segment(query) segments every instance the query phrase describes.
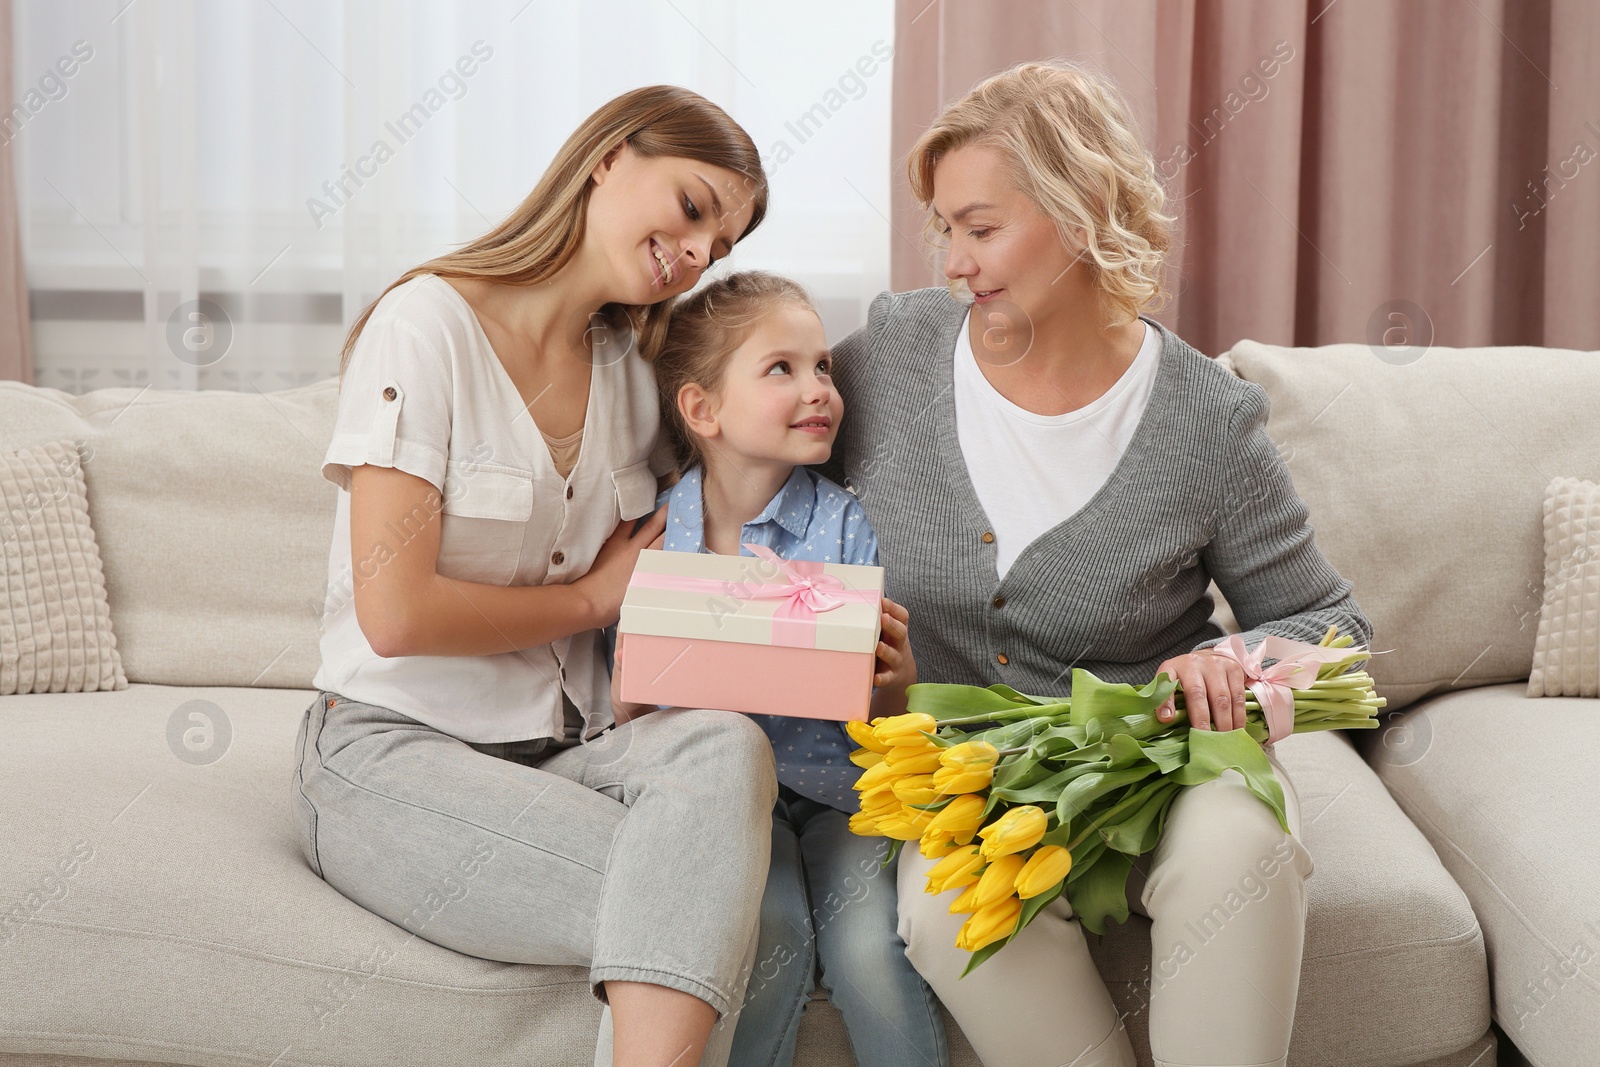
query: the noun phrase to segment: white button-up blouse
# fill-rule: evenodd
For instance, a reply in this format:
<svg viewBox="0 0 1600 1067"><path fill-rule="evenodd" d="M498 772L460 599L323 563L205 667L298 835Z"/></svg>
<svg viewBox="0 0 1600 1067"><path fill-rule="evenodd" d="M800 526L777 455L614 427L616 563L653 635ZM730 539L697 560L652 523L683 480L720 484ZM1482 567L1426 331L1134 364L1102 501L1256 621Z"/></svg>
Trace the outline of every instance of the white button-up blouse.
<svg viewBox="0 0 1600 1067"><path fill-rule="evenodd" d="M372 464L400 469L431 482L439 491L429 505L442 512L437 573L459 580L500 585L567 583L583 575L618 522L647 514L654 508L658 472L669 462L658 440L659 410L653 370L633 349L632 338L595 331L583 444L569 477L559 476L541 434L467 302L447 281L428 273L394 288L380 299L351 354L341 384L336 424L321 472L340 487L329 565L316 688L392 709L465 741L477 743L563 736L563 689L583 718L585 739L612 722L601 631L584 631L545 645L488 655L377 657L355 619L354 588L374 576L417 529L413 522L390 523L380 544L361 547L353 560L349 519L351 467Z"/></svg>

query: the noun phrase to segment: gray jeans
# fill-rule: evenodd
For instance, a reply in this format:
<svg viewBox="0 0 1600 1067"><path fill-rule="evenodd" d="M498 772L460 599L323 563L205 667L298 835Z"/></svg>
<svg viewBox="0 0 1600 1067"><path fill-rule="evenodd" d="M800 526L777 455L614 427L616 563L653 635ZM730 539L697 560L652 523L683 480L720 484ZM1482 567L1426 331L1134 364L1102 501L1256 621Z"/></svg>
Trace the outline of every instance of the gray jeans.
<svg viewBox="0 0 1600 1067"><path fill-rule="evenodd" d="M321 878L352 901L436 944L476 957L512 963L588 966L594 991L603 1002L605 981L644 982L677 989L707 1001L720 1016L702 1064L724 1063L753 958L767 868L776 780L770 743L753 721L735 713L681 708L650 713L585 744L469 744L392 710L324 692L308 708L300 728L292 796L304 857ZM471 891L441 898L439 886L444 875ZM597 1051L597 1063L609 1061L609 1012Z"/></svg>

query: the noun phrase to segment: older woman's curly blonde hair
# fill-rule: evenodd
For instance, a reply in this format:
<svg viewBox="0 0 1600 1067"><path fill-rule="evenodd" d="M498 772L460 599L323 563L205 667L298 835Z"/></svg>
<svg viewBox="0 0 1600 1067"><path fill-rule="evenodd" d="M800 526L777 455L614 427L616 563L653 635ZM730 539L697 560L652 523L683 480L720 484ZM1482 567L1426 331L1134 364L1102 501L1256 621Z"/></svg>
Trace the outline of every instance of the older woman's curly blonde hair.
<svg viewBox="0 0 1600 1067"><path fill-rule="evenodd" d="M972 144L1002 149L1016 187L1057 223L1066 246L1082 256L1101 292L1110 326L1135 320L1140 310L1160 306L1167 298L1161 277L1173 236L1174 216L1162 213L1166 194L1157 178L1154 161L1137 136L1126 101L1109 78L1071 61L1024 62L985 80L942 113L914 144L907 162L911 189L921 205L930 210L923 232L937 246L945 233L932 210L935 165L950 151Z"/></svg>

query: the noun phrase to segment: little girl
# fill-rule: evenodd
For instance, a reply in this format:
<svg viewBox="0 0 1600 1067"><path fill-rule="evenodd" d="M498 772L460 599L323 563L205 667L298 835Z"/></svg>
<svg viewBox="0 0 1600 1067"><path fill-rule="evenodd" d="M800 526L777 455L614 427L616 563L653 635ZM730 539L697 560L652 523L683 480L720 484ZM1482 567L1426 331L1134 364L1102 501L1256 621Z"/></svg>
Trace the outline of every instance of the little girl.
<svg viewBox="0 0 1600 1067"><path fill-rule="evenodd" d="M810 299L798 284L769 272L749 271L730 275L699 290L676 307L656 367L664 418L676 455L677 480L658 501L668 505L665 550L736 555L746 543L763 544L785 559L877 566L877 541L859 503L839 486L806 468L829 459L844 405L832 383L826 336ZM800 1018L812 988L814 964L820 956L822 985L843 1017L860 1067L943 1067L948 1061L943 1023L930 989L908 961L898 935L895 866L881 867L886 841L852 835L847 818L859 808L851 786L859 772L847 758L855 746L839 721L755 715L774 745L780 790L773 817L771 866L761 907L759 951L734 1036L731 1064L787 1067L793 1060ZM916 680L904 607L884 598L871 716L903 713L906 688ZM619 722L643 709L616 700Z"/></svg>

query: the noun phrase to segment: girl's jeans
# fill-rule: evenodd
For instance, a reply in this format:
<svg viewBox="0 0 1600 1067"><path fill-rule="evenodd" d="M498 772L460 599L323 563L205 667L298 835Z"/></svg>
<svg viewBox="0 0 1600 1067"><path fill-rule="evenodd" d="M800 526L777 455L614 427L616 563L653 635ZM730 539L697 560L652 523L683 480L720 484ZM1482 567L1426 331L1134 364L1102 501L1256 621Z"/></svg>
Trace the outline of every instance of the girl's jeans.
<svg viewBox="0 0 1600 1067"><path fill-rule="evenodd" d="M932 993L906 957L904 944L897 933L896 867L881 867L889 841L851 834L847 815L784 788L773 811L771 865L760 911L760 942L746 1000L734 1037L732 1062L740 1067L787 1067L793 1060L801 1015L812 989L813 972L820 956L821 982L843 1018L859 1067L944 1067L948 1060L943 1022Z"/></svg>
<svg viewBox="0 0 1600 1067"><path fill-rule="evenodd" d="M685 708L651 713L584 744L518 742L472 745L386 708L323 692L309 707L300 726L292 799L305 858L320 877L354 902L436 944L476 957L514 963L588 966L593 990L603 1000L607 980L651 983L686 992L709 1003L721 1017L701 1064L723 1064L749 973L769 848L769 813L777 793L770 742L746 716ZM596 1061L609 1062L609 1018L603 1026Z"/></svg>

